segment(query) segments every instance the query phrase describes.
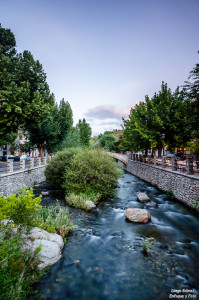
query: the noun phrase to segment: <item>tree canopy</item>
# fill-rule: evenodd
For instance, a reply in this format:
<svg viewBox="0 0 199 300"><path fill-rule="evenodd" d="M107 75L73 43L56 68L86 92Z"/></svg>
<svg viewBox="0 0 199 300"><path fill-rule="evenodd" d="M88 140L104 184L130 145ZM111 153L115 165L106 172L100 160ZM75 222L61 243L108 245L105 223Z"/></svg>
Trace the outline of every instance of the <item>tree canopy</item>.
<svg viewBox="0 0 199 300"><path fill-rule="evenodd" d="M86 121L84 117L83 120L79 120L78 124L77 125L77 129L79 130L80 136L80 141L82 146L88 146L89 144L90 139L92 131L90 126Z"/></svg>
<svg viewBox="0 0 199 300"><path fill-rule="evenodd" d="M32 147L36 146L42 150L45 140L50 151L54 149L55 145L60 143L73 125L72 111L69 103L62 99L58 107L55 101L54 95L50 93L50 90L46 80L46 75L39 61L34 59L32 54L27 50L22 53L17 53L16 48L16 43L14 34L8 29L2 28L0 24L0 112L1 116L0 121L0 145L13 142L16 137L19 128L28 131L30 140Z"/></svg>
<svg viewBox="0 0 199 300"><path fill-rule="evenodd" d="M163 81L160 92L154 94L154 96L150 99L147 95L145 98L145 102L141 102L132 108L128 119L124 120L123 131L123 139L122 146L123 150L127 150L142 151L149 148L156 148L161 150L162 146L162 142L161 137L164 132L165 136L165 141L171 151L176 147L184 146L190 138L190 133L188 132L190 128L189 120L187 112L188 112L188 101L184 98L184 93L177 88L175 92L172 92Z"/></svg>

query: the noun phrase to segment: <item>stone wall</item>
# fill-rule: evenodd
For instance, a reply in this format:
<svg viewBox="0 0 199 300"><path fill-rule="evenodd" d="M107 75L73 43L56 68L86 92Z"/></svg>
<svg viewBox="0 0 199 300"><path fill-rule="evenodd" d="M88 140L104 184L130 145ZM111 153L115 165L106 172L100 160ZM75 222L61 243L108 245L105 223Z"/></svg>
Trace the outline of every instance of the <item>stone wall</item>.
<svg viewBox="0 0 199 300"><path fill-rule="evenodd" d="M132 160L128 160L127 171L152 184L156 186L160 189L164 191L171 190L176 198L181 201L188 206L192 207L196 200L196 198L199 198L199 176L189 175L175 171L164 169L160 167Z"/></svg>
<svg viewBox="0 0 199 300"><path fill-rule="evenodd" d="M22 187L24 184L29 188L33 187L35 184L43 182L46 178L45 179L44 171L46 166L44 165L42 166L38 166L30 169L22 170L13 173L3 174L0 177L0 195L8 196L8 195L12 194L17 193L19 187Z"/></svg>

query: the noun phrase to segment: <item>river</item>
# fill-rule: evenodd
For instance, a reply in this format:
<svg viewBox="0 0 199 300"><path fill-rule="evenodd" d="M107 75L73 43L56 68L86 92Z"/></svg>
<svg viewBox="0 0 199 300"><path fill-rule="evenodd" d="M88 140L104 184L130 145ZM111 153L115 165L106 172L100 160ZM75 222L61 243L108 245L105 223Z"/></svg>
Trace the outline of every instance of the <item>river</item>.
<svg viewBox="0 0 199 300"><path fill-rule="evenodd" d="M87 300L128 300L169 299L177 296L181 299L194 299L199 298L199 218L195 216L185 207L178 202L170 201L167 195L151 185L126 172L119 180L119 186L116 190L115 197L100 203L96 209L89 213L69 207L71 218L78 227L69 236L63 251L63 258L51 268L50 272L42 278L41 282L34 288L38 290L38 294L30 299L64 299ZM140 190L146 192L151 199L158 203L158 207L149 209L151 216L151 222L147 224L137 224L129 222L125 219L124 212L126 208L143 208L144 204L137 202L137 195ZM55 199L59 199L60 204L64 206L63 194L52 190L48 190L51 195L43 197L42 204L55 204ZM142 243L147 243L149 250L147 256L142 253ZM48 191L42 185L35 190L36 195L42 190Z"/></svg>

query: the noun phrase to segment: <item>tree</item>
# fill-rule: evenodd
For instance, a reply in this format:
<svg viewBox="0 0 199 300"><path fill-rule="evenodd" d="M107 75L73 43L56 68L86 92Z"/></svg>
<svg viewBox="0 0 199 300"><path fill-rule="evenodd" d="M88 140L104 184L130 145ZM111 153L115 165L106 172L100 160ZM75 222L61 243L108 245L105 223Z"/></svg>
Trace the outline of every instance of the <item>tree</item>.
<svg viewBox="0 0 199 300"><path fill-rule="evenodd" d="M64 137L63 141L61 143L58 147L58 151L59 150L66 148L73 148L80 147L81 145L80 138L80 134L79 130L75 127L72 127L67 133Z"/></svg>
<svg viewBox="0 0 199 300"><path fill-rule="evenodd" d="M30 126L28 130L29 132L29 137L32 144L36 145L39 150L41 157L43 152L45 142L47 150L51 152L55 150L57 146L63 141L65 136L72 126L73 121L72 116L72 111L69 103L62 100L59 106L55 103L54 95L52 95L54 100L53 99L53 104L50 109L50 111L47 111L45 115L43 115L43 119L40 123L36 123Z"/></svg>
<svg viewBox="0 0 199 300"><path fill-rule="evenodd" d="M84 117L82 121L80 119L77 125L78 131L79 129L80 137L80 141L82 146L88 146L89 144L89 143L91 136L92 131L90 126L87 122L86 124L86 121Z"/></svg>
<svg viewBox="0 0 199 300"><path fill-rule="evenodd" d="M13 133L17 132L19 127L26 129L28 128L30 123L41 122L43 118L43 114L47 112L52 104L52 99L46 79L46 76L39 61L35 61L32 55L29 51L25 51L21 54L17 54L15 47L16 44L14 34L9 29L5 29L0 26L0 101L0 111L1 115L0 122L0 143L11 142L11 137L13 137Z"/></svg>
<svg viewBox="0 0 199 300"><path fill-rule="evenodd" d="M118 141L117 137L113 134L111 133L107 133L105 132L104 134L99 136L99 147L101 147L105 149L105 150L112 151L117 151L117 149L116 142Z"/></svg>
<svg viewBox="0 0 199 300"><path fill-rule="evenodd" d="M189 110L190 118L190 122L192 126L193 132L193 136L197 138L199 138L199 121L198 123L199 117L199 63L196 63L195 67L194 67L190 73L189 78L188 76L188 81L186 81L184 87L185 91L190 103L190 112Z"/></svg>
<svg viewBox="0 0 199 300"><path fill-rule="evenodd" d="M175 147L185 146L190 139L190 132L189 134L190 127L188 115L188 102L184 96L184 92L179 90L178 87L173 94L171 91L163 81L160 92L155 94L151 99L146 95L145 102L141 102L132 109L128 120L124 120L124 127L122 139L123 150L132 150L137 151L151 148L155 148L159 149L159 154L161 153L162 145L161 135L165 132L165 141L170 151L173 151Z"/></svg>

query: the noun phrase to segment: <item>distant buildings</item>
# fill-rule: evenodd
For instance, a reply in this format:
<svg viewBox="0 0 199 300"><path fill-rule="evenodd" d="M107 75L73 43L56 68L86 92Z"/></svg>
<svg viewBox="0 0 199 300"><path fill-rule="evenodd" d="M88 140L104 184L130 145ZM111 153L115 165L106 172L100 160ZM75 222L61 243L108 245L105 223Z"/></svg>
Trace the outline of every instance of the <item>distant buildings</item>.
<svg viewBox="0 0 199 300"><path fill-rule="evenodd" d="M2 149L1 147L0 150L0 156L9 155L20 156L23 154L30 154L26 152L28 151L23 151L23 149L22 145L24 145L29 142L28 135L28 133L21 130L19 130L18 133L18 135L16 139L13 143L14 144L8 145L3 145ZM39 152L38 149L31 149L31 156L39 156Z"/></svg>

